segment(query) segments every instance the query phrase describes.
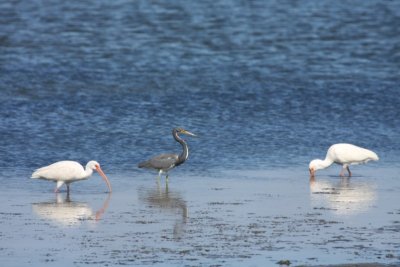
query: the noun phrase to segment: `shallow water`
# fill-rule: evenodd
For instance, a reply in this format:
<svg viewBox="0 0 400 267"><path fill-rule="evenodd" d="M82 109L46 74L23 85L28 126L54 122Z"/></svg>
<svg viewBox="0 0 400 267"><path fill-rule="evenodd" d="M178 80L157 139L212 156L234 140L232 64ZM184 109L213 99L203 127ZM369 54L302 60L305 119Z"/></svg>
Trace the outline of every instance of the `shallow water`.
<svg viewBox="0 0 400 267"><path fill-rule="evenodd" d="M258 266L287 258L297 264L320 264L354 262L399 263L399 181L398 174L400 151L400 46L400 3L396 1L346 1L332 2L310 1L200 1L98 1L94 2L52 1L0 1L0 179L2 186L0 197L0 260L10 266L37 264L78 265L94 264L225 265L239 263ZM74 185L68 202L64 193L54 197L52 183L28 180L35 168L66 158L84 163L92 159L99 161L110 179L115 192L108 198L98 177ZM309 183L307 167L312 158L323 158L329 145L340 142L352 143L374 150L380 157L380 162L354 167L355 177L348 181L338 179L338 166L318 173L316 181ZM171 131L174 126L182 126L197 134L198 138L187 138L190 149L189 160L171 173L168 192L162 179L159 189L152 173L137 169L137 163L157 153L179 151L180 147L172 140Z"/></svg>
<svg viewBox="0 0 400 267"><path fill-rule="evenodd" d="M373 166L356 169L356 175L350 179L335 177L336 170L328 171L309 183L306 178L308 174L302 169L278 171L228 171L215 176L202 176L180 175L172 177L168 185L147 174L135 177L128 173L123 175L112 174L115 189L111 195L100 192L106 188L97 178L73 185L70 199L66 199L66 193L54 195L45 181L32 181L22 189L7 190L1 195L0 220L2 226L0 251L3 264L10 266L33 265L81 266L92 265L123 265L188 266L231 265L262 266L274 264L280 260L289 260L296 265L305 264L309 265L366 262L389 263L399 263L400 210L397 201L400 187L392 185L398 183L398 173L396 169L377 170Z"/></svg>

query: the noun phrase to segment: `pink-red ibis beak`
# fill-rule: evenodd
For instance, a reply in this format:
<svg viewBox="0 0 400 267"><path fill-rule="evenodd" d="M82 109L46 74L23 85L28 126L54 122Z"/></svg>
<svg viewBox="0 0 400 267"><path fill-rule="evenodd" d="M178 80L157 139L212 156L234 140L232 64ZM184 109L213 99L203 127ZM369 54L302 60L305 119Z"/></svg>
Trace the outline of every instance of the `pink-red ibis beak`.
<svg viewBox="0 0 400 267"><path fill-rule="evenodd" d="M113 192L112 191L111 185L107 177L104 173L100 167L101 166L96 166L96 171L101 175L103 179L106 183L108 187L109 191L109 192Z"/></svg>
<svg viewBox="0 0 400 267"><path fill-rule="evenodd" d="M313 168L309 168L310 176L310 178L314 178L315 174L315 170Z"/></svg>

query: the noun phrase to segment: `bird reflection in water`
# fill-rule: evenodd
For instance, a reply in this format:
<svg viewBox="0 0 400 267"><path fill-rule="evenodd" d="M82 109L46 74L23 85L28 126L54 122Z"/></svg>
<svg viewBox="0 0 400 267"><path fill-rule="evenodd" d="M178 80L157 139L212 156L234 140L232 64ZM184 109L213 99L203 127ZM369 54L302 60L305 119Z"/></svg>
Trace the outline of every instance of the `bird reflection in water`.
<svg viewBox="0 0 400 267"><path fill-rule="evenodd" d="M338 215L353 215L365 212L373 206L376 200L376 191L373 183L362 181L355 181L349 178L345 177L338 182L334 183L325 179L320 179L310 178L310 184L311 202L314 207L329 210ZM325 208L320 206L326 204Z"/></svg>
<svg viewBox="0 0 400 267"><path fill-rule="evenodd" d="M111 198L111 192L106 198L102 206L98 211L94 213L91 207L87 203L83 202L76 202L71 200L68 193L65 197L61 194L57 192L55 201L44 202L38 203L33 203L32 208L35 214L41 218L48 220L58 226L65 227L71 227L78 226L85 221L99 221L107 209Z"/></svg>
<svg viewBox="0 0 400 267"><path fill-rule="evenodd" d="M166 212L179 215L179 216L174 225L173 234L174 239L181 239L183 235L184 231L184 227L187 222L188 214L188 208L186 202L178 192L172 192L169 188L168 183L165 184L165 187L161 187L159 179L157 179L157 186L155 189L151 189L143 190L143 188L138 188L139 199L146 204L151 208L159 209Z"/></svg>

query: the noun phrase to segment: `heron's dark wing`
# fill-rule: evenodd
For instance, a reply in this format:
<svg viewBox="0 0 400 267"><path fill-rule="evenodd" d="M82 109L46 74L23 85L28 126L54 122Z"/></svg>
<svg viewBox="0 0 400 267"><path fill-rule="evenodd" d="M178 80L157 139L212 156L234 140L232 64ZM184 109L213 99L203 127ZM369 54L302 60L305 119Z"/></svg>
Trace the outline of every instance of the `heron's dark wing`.
<svg viewBox="0 0 400 267"><path fill-rule="evenodd" d="M142 168L146 168L163 169L167 169L174 165L178 159L178 155L176 154L162 154L157 156L156 156L147 161L139 163L139 167Z"/></svg>

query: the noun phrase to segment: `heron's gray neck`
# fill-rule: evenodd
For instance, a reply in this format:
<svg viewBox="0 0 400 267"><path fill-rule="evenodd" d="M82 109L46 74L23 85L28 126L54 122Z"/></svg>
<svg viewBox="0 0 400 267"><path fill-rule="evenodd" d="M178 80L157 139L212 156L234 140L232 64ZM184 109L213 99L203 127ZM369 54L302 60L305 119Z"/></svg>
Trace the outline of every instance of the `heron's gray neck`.
<svg viewBox="0 0 400 267"><path fill-rule="evenodd" d="M182 163L187 160L187 159L189 155L189 151L188 146L185 141L182 140L182 142L180 142L182 146L183 150L178 159L178 163L175 165L178 165Z"/></svg>
<svg viewBox="0 0 400 267"><path fill-rule="evenodd" d="M183 149L182 153L179 155L178 160L175 165L176 166L180 165L181 164L186 161L189 155L189 151L187 143L182 139L178 136L177 132L174 131L173 133L174 139L182 145L182 149Z"/></svg>

